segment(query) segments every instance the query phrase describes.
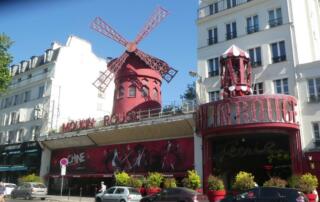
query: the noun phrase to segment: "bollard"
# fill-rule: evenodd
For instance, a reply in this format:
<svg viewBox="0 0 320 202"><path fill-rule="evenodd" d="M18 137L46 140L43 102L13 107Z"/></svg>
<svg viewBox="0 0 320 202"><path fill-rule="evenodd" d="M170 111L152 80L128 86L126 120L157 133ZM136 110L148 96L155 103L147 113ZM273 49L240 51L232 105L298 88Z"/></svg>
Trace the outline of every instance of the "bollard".
<svg viewBox="0 0 320 202"><path fill-rule="evenodd" d="M82 194L82 187L80 187L80 200L79 201L81 202Z"/></svg>
<svg viewBox="0 0 320 202"><path fill-rule="evenodd" d="M68 190L68 201L70 197L70 187Z"/></svg>

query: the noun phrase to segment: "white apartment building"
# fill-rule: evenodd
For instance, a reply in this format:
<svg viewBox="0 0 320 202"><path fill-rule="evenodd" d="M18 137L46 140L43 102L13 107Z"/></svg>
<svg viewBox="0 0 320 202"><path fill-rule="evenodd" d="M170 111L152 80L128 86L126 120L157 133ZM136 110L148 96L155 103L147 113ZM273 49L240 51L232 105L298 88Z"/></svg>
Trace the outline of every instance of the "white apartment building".
<svg viewBox="0 0 320 202"><path fill-rule="evenodd" d="M99 72L106 70L106 60L98 57L92 52L91 44L88 42L75 36L70 36L67 41L66 45L61 45L53 42L51 48L46 50L44 54L40 56L34 56L17 64L11 66L11 72L13 76L12 82L7 92L1 95L0 124L0 144L9 144L35 140L38 136L47 134L54 131L58 132L62 124L72 120L74 120L97 117L101 117L107 114L111 113L113 102L113 91L114 87L112 86L103 94L98 91L92 84L99 75Z"/></svg>
<svg viewBox="0 0 320 202"><path fill-rule="evenodd" d="M298 113L300 126L302 149L308 151L320 146L320 88L320 9L318 0L299 1L289 0L200 0L199 4L197 24L198 30L198 63L197 71L199 78L197 85L197 94L201 103L219 100L220 96L219 57L233 44L249 53L253 69L253 84L254 94L274 94L279 93L293 95L298 99Z"/></svg>

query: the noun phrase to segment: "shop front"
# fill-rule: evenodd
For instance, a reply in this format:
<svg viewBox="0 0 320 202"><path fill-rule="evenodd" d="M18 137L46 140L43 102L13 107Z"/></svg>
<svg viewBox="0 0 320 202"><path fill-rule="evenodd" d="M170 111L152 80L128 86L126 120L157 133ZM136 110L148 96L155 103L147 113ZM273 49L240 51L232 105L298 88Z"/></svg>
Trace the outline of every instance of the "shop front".
<svg viewBox="0 0 320 202"><path fill-rule="evenodd" d="M37 142L22 142L24 143L4 145L0 147L0 163L1 179L6 182L16 183L18 182L18 178L24 175L33 173L38 175L40 167L41 159L41 148Z"/></svg>
<svg viewBox="0 0 320 202"><path fill-rule="evenodd" d="M49 179L49 190L53 193L60 193L61 180L60 171L60 159L64 158L68 158L69 163L67 167L67 171L64 182L64 194L79 195L81 190L81 195L93 195L99 187L101 181L104 181L107 187L113 186L115 182L113 176L115 172L124 171L132 175L141 176L145 176L150 172L159 172L167 176L173 176L179 179L185 176L187 170L194 168L194 142L192 138L183 138L131 143L125 144L116 144L93 147L81 147L56 150L52 151Z"/></svg>
<svg viewBox="0 0 320 202"><path fill-rule="evenodd" d="M297 121L297 113L296 108L297 102L295 97L288 95L274 94L276 95L252 95L251 82L251 67L249 57L247 53L235 46L231 46L220 58L221 68L221 95L223 99L205 104L199 106L196 118L196 131L202 137L203 143L203 172L205 185L207 179L210 174L217 175L222 177L228 190L232 190L232 185L234 178L239 171L245 171L253 174L258 185L261 185L272 176L276 176L286 179L294 173L301 173L303 168L301 144L299 125Z"/></svg>

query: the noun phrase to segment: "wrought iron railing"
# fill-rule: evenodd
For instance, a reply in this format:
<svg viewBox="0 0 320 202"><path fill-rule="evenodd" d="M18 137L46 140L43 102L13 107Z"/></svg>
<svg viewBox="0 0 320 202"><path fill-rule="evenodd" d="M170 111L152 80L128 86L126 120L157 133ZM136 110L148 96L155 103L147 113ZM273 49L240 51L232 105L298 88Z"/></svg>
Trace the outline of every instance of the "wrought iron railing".
<svg viewBox="0 0 320 202"><path fill-rule="evenodd" d="M206 6L198 9L198 19L204 18L208 16L213 15L215 14L223 11L246 3L251 1L253 0L220 0Z"/></svg>

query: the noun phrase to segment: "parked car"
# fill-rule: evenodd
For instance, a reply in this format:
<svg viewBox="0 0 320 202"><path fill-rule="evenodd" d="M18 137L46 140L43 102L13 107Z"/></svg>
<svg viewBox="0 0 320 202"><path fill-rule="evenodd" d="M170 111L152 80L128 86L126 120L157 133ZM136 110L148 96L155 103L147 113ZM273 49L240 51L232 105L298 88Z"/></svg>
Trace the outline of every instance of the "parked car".
<svg viewBox="0 0 320 202"><path fill-rule="evenodd" d="M28 199L37 198L41 198L41 200L44 200L46 198L47 194L47 188L43 183L31 182L27 182L23 183L12 191L11 194L11 198L23 198Z"/></svg>
<svg viewBox="0 0 320 202"><path fill-rule="evenodd" d="M308 198L301 192L295 189L289 188L266 187L257 187L240 193L235 196L230 196L220 201L221 202L309 202Z"/></svg>
<svg viewBox="0 0 320 202"><path fill-rule="evenodd" d="M140 201L142 197L140 193L136 188L121 186L115 186L113 187L112 187L103 192L96 194L95 199L96 202L119 201L120 202L138 202Z"/></svg>
<svg viewBox="0 0 320 202"><path fill-rule="evenodd" d="M207 196L199 193L193 190L183 187L177 187L175 188L170 188L164 189L160 192L156 194L146 196L142 198L140 202L167 202L171 201L184 202L208 202L208 200Z"/></svg>
<svg viewBox="0 0 320 202"><path fill-rule="evenodd" d="M5 187L5 191L4 195L7 196L11 195L12 190L16 188L18 186L16 184L12 183L3 183Z"/></svg>

